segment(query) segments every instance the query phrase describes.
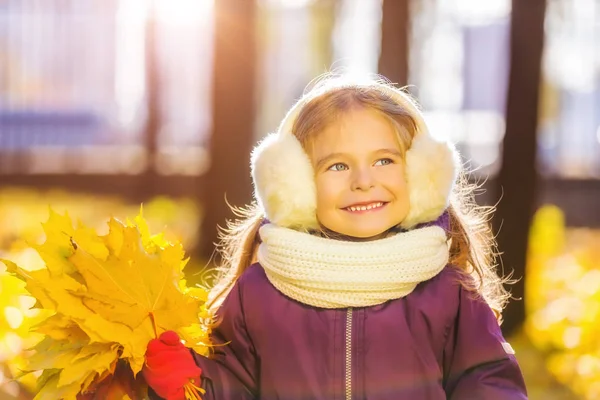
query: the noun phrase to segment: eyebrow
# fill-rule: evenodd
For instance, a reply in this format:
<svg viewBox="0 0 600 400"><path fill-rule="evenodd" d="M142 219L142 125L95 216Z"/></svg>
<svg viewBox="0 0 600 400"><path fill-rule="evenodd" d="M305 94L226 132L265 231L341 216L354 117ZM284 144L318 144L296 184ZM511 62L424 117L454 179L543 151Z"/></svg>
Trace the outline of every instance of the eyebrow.
<svg viewBox="0 0 600 400"><path fill-rule="evenodd" d="M327 164L333 159L337 158L341 158L346 154L344 153L331 153L324 157L323 157L316 162L316 169L319 170L326 164Z"/></svg>
<svg viewBox="0 0 600 400"><path fill-rule="evenodd" d="M392 148L383 148L385 149L380 149L374 152L376 154L386 154L402 158L402 156L401 152L396 149Z"/></svg>
<svg viewBox="0 0 600 400"><path fill-rule="evenodd" d="M316 163L316 169L319 170L326 164L329 164L330 160L338 158L342 158L348 154L338 152L329 154L324 157L320 158ZM384 149L379 149L373 152L373 154L386 154L400 158L402 158L402 154L396 149L392 148L382 148Z"/></svg>

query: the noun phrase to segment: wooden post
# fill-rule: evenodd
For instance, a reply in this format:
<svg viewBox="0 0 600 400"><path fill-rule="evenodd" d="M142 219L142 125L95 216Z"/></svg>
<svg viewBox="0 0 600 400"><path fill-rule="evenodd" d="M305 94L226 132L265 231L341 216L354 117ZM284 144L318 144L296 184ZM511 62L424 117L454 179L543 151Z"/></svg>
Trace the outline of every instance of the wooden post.
<svg viewBox="0 0 600 400"><path fill-rule="evenodd" d="M252 200L252 189L249 164L250 154L254 141L255 90L256 68L257 63L255 26L256 10L256 0L220 0L214 2L215 12L215 37L213 83L213 131L210 140L210 164L204 189L201 194L204 213L200 238L199 255L206 260L213 254L214 244L217 240L217 225L224 226L226 219L233 216L226 201L235 206L243 206Z"/></svg>
<svg viewBox="0 0 600 400"><path fill-rule="evenodd" d="M525 277L525 269L529 229L536 201L536 143L541 62L544 39L544 24L546 0L513 0L511 20L511 56L506 115L506 131L503 144L502 166L499 173L497 193L502 195L494 219L494 226L496 230L499 250L502 254L503 266L506 273L514 270L514 278L520 279L515 285L509 286L513 296L519 299L524 299ZM524 300L512 300L504 313L503 331L507 336L514 332L523 323L525 316Z"/></svg>
<svg viewBox="0 0 600 400"><path fill-rule="evenodd" d="M387 78L400 87L408 85L409 48L410 16L409 0L383 0L382 11L382 25L381 52L379 62L379 73Z"/></svg>

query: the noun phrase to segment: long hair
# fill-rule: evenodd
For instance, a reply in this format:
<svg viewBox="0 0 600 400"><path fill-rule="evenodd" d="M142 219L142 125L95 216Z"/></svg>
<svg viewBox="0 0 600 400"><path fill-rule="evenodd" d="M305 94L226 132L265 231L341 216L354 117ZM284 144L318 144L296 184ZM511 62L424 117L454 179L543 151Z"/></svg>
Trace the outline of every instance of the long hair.
<svg viewBox="0 0 600 400"><path fill-rule="evenodd" d="M499 317L510 296L503 285L507 280L500 277L496 271L496 247L489 220L495 208L478 206L473 199L477 186L469 182L463 169L458 178L451 196L449 208L450 224L449 238L450 242L450 264L472 278L464 278L461 282L465 288L482 296ZM346 113L359 108L374 110L389 121L395 129L403 156L409 148L417 129L416 117L377 88L362 85L337 88L314 97L301 110L292 128L292 132L308 152L312 139ZM227 223L227 227L221 231L221 240L219 248L222 256L219 275L209 297L209 310L215 311L239 277L254 261L259 242L258 231L265 218L263 210L255 203L243 208L234 209L238 219ZM317 90L328 83L324 80L312 90Z"/></svg>

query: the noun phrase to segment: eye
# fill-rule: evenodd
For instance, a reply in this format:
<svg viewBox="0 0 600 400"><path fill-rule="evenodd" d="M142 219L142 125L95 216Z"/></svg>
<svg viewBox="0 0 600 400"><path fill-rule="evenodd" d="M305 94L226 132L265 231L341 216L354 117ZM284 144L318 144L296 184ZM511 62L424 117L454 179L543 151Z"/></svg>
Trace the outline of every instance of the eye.
<svg viewBox="0 0 600 400"><path fill-rule="evenodd" d="M333 164L330 168L329 166L328 170L333 171L340 171L347 170L348 168L345 164L341 163L335 163L337 164Z"/></svg>
<svg viewBox="0 0 600 400"><path fill-rule="evenodd" d="M374 165L378 166L382 166L392 164L395 162L393 160L388 158L383 158L385 159L381 159L377 161L376 161Z"/></svg>

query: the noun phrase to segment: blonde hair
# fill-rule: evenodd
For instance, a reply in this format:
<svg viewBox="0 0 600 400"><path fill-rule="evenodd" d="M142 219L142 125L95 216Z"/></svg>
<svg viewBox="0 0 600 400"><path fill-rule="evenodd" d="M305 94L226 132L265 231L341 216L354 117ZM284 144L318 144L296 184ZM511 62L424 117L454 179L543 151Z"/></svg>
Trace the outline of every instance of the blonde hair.
<svg viewBox="0 0 600 400"><path fill-rule="evenodd" d="M465 278L460 281L464 287L484 298L499 318L510 296L503 285L507 280L500 278L496 272L496 263L495 240L488 220L495 207L481 207L474 202L474 193L478 186L469 183L464 170L460 174L452 194L448 211L450 219L449 240L451 240L450 253L450 264L464 273ZM334 89L314 97L303 107L293 125L292 132L306 150L315 136L332 124L346 113L358 109L368 109L376 111L390 122L397 132L402 153L405 153L417 131L416 116L375 87L350 85ZM256 250L259 244L258 231L265 218L263 210L254 202L249 207L233 209L239 219L228 222L227 227L221 231L221 242L219 247L222 257L219 275L209 297L209 308L214 312L246 268L254 262Z"/></svg>

